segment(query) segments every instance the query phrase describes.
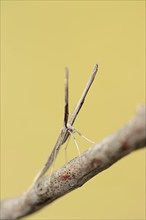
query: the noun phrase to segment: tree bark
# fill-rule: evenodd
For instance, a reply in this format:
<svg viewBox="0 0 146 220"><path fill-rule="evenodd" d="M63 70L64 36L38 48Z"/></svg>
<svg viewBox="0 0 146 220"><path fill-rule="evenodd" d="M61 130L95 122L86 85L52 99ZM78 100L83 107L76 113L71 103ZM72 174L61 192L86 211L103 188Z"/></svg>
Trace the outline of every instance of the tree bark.
<svg viewBox="0 0 146 220"><path fill-rule="evenodd" d="M56 171L50 175L43 177L26 191L19 196L14 198L3 200L1 203L1 219L4 220L18 219L27 215L31 214L49 204L58 198L81 186L93 177L104 170L108 168L117 161L128 154L138 149L146 147L146 135L145 112L145 106L140 106L136 114L133 119L128 122L125 126L116 132L109 136L104 139L98 143L96 143L86 151L80 156L75 158Z"/></svg>

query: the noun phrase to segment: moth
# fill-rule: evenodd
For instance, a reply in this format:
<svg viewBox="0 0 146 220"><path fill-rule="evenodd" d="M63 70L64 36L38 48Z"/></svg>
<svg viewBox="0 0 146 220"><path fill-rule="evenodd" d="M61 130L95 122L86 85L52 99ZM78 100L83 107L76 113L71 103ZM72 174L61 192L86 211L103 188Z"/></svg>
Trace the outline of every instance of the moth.
<svg viewBox="0 0 146 220"><path fill-rule="evenodd" d="M69 117L69 94L68 83L69 73L68 68L65 68L65 97L64 113L64 117L63 126L60 131L60 133L57 140L55 145L44 166L41 170L36 177L34 181L34 184L40 180L40 179L47 171L52 165L53 164L62 145L68 140L69 140L69 137L72 136L78 151L79 156L80 155L80 151L76 140L74 136L74 134L75 132L79 134L79 135L92 143L94 143L89 139L75 129L73 128L73 124L84 102L87 94L93 82L95 77L98 70L98 65L96 64L91 75L79 100L70 118Z"/></svg>

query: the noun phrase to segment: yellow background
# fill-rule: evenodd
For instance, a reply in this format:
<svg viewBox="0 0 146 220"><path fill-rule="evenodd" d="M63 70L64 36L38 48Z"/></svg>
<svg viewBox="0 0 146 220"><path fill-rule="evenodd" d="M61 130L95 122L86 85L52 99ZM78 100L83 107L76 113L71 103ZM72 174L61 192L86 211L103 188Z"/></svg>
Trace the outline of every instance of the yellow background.
<svg viewBox="0 0 146 220"><path fill-rule="evenodd" d="M70 111L72 112L89 77L95 63L99 63L99 73L88 95L85 103L74 125L76 129L95 141L99 141L125 124L135 112L137 104L144 102L144 64L145 60L144 53L144 1L21 1L6 1L1 1L1 16L2 66L1 70L2 88L2 103L1 162L1 194L2 198L15 196L26 190L39 170L46 160L56 140L63 121L64 95L64 67L68 66L70 73L69 83L70 95ZM140 220L145 218L145 185L144 150L139 150L126 157L104 172L92 179L81 188L61 198L39 212L23 219L81 219ZM68 149L68 160L78 155L74 144L71 140ZM91 144L76 135L81 152L87 149ZM65 163L64 151L63 147L56 161L56 169Z"/></svg>

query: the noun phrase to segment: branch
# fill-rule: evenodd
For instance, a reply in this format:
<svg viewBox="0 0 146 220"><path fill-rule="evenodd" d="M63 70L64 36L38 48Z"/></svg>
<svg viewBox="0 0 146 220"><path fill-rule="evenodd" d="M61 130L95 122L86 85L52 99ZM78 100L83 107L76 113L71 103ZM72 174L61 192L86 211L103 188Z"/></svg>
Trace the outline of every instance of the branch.
<svg viewBox="0 0 146 220"><path fill-rule="evenodd" d="M19 196L15 198L7 199L1 202L1 219L3 220L18 219L27 215L31 214L49 204L58 198L81 186L93 177L102 171L108 168L117 161L128 154L138 149L142 148L146 146L146 137L145 114L145 106L140 106L134 118L130 121L122 128L118 131L107 137L100 142L95 144L86 151L80 156L75 158L53 173L50 179L50 175L46 176L41 179L30 189Z"/></svg>

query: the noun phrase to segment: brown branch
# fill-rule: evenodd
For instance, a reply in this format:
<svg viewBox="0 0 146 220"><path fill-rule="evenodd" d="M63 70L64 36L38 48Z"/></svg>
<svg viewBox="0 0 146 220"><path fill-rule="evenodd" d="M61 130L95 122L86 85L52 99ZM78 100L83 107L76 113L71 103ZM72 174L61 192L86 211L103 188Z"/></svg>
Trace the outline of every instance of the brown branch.
<svg viewBox="0 0 146 220"><path fill-rule="evenodd" d="M3 220L18 219L27 215L31 214L49 204L58 198L83 185L83 184L102 171L106 169L123 157L135 150L142 148L146 146L146 136L145 113L145 107L141 106L138 110L134 118L122 128L118 131L109 136L98 143L96 143L79 157L74 158L74 159L52 174L51 177L49 176L44 177L31 188L25 192L21 195L15 198L5 200L1 202L1 219Z"/></svg>

